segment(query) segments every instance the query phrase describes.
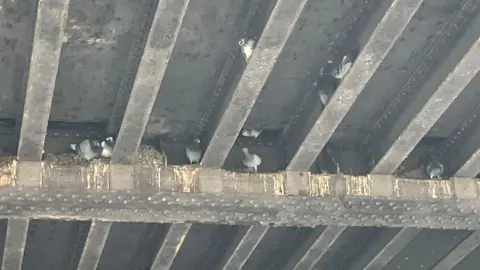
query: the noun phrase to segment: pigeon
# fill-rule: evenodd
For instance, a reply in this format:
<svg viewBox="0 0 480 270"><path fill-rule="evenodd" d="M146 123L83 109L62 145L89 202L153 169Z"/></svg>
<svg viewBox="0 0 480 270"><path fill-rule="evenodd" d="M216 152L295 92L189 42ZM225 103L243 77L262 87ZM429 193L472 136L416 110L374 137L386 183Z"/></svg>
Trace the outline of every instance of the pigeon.
<svg viewBox="0 0 480 270"><path fill-rule="evenodd" d="M102 152L103 149L99 141L100 140L92 140L86 139L81 142L77 144L70 144L70 148L74 151L76 152L79 157L88 161L100 156Z"/></svg>
<svg viewBox="0 0 480 270"><path fill-rule="evenodd" d="M242 38L238 43L244 56L246 62L248 62L249 59L253 53L255 45L255 41L252 39L248 39Z"/></svg>
<svg viewBox="0 0 480 270"><path fill-rule="evenodd" d="M326 75L322 75L314 82L313 86L317 89L317 93L323 106L327 105L330 99L337 88L339 84L338 80L330 76Z"/></svg>
<svg viewBox="0 0 480 270"><path fill-rule="evenodd" d="M344 77L349 71L357 57L359 53L358 49L353 49L347 53L342 59L340 63L335 67L331 73L332 77L333 77L341 81ZM327 62L331 63L331 60Z"/></svg>
<svg viewBox="0 0 480 270"><path fill-rule="evenodd" d="M243 162L244 165L255 172L257 172L257 167L262 163L262 159L257 155L249 152L250 151L246 148L243 148L242 150L245 155Z"/></svg>
<svg viewBox="0 0 480 270"><path fill-rule="evenodd" d="M330 98L330 97L326 92L321 89L321 90L318 91L318 94L321 102L323 106L326 106Z"/></svg>
<svg viewBox="0 0 480 270"><path fill-rule="evenodd" d="M251 137L256 138L260 135L262 131L261 130L253 129L242 129L241 134L242 136L247 137Z"/></svg>
<svg viewBox="0 0 480 270"><path fill-rule="evenodd" d="M444 169L443 165L440 162L436 161L432 161L427 165L426 170L426 172L430 179L437 178L437 179L440 178L443 173Z"/></svg>
<svg viewBox="0 0 480 270"><path fill-rule="evenodd" d="M334 77L340 80L347 74L353 63L353 61L349 59L348 55L345 55L342 60L340 64L335 68L333 70L331 74Z"/></svg>
<svg viewBox="0 0 480 270"><path fill-rule="evenodd" d="M190 163L191 164L198 163L200 160L202 154L202 150L200 146L200 139L197 138L196 137L186 149L186 155Z"/></svg>
<svg viewBox="0 0 480 270"><path fill-rule="evenodd" d="M115 144L114 138L110 136L110 137L105 138L101 143L102 150L101 155L102 157L106 158L110 158L112 155Z"/></svg>

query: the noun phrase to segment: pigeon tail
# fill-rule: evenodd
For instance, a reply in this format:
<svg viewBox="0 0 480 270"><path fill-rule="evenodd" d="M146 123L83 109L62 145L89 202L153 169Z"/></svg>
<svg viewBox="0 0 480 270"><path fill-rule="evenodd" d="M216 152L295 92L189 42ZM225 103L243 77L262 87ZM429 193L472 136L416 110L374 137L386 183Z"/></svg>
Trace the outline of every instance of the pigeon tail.
<svg viewBox="0 0 480 270"><path fill-rule="evenodd" d="M78 145L74 144L71 144L69 145L71 150L76 151L76 146Z"/></svg>

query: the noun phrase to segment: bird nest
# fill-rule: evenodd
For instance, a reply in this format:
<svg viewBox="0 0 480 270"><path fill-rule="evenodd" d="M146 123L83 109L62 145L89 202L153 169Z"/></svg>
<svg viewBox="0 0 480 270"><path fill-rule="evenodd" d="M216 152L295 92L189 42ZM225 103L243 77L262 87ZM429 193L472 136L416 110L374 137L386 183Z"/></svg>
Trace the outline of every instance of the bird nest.
<svg viewBox="0 0 480 270"><path fill-rule="evenodd" d="M147 145L140 145L136 161L136 164L141 165L146 165L156 167L167 166L167 161L166 156L161 153L154 148L153 146Z"/></svg>

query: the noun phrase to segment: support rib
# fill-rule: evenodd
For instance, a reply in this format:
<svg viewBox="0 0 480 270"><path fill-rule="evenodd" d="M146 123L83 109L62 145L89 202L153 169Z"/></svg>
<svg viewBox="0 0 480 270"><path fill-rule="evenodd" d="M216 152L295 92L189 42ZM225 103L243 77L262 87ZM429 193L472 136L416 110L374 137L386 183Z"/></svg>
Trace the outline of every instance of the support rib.
<svg viewBox="0 0 480 270"><path fill-rule="evenodd" d="M33 42L25 101L19 140L18 153L18 159L22 161L37 161L41 160L48 123L60 57L66 21L68 14L69 0L39 0Z"/></svg>
<svg viewBox="0 0 480 270"><path fill-rule="evenodd" d="M218 168L222 166L244 124L280 54L284 47L286 42L292 31L295 24L301 13L307 0L296 1L282 0L278 0L266 25L264 30L257 43L256 47L248 61L247 65L230 100L228 100L224 110L213 135L201 161L202 166L207 167Z"/></svg>
<svg viewBox="0 0 480 270"><path fill-rule="evenodd" d="M455 99L465 88L480 70L480 39L477 39L452 72L448 76L429 99L418 114L409 122L407 126L395 140L391 145L372 171L372 174L392 174L437 121Z"/></svg>
<svg viewBox="0 0 480 270"><path fill-rule="evenodd" d="M369 262L367 266L365 266L364 270L373 270L382 269L400 252L411 242L421 229L413 228L402 228L397 234L383 249L379 251L377 255Z"/></svg>
<svg viewBox="0 0 480 270"><path fill-rule="evenodd" d="M90 228L80 260L78 266L77 270L93 270L97 269L101 256L103 251L111 228L112 222L104 222L93 220L91 224Z"/></svg>
<svg viewBox="0 0 480 270"><path fill-rule="evenodd" d="M155 260L152 265L151 270L169 270L175 258L183 243L185 238L190 230L191 224L187 223L182 223L176 224L171 224L167 234L156 256Z"/></svg>
<svg viewBox="0 0 480 270"><path fill-rule="evenodd" d="M403 31L423 1L424 0L411 0L405 1L395 0L380 22L348 73L344 78L342 82L335 92L317 120L302 142L297 151L287 166L287 170L292 171L308 171L321 151L343 119L353 104Z"/></svg>
<svg viewBox="0 0 480 270"><path fill-rule="evenodd" d="M238 244L229 256L225 263L221 267L221 269L226 270L242 269L243 266L260 242L268 230L269 226L250 226L249 228L238 243Z"/></svg>
<svg viewBox="0 0 480 270"><path fill-rule="evenodd" d="M327 226L314 242L309 245L304 247L296 253L302 256L298 261L295 255L294 259L283 269L289 269L300 270L304 269L307 270L312 269L331 247L336 241L344 231L347 228L344 226Z"/></svg>
<svg viewBox="0 0 480 270"><path fill-rule="evenodd" d="M157 95L165 73L175 43L190 0L159 0L147 41L133 86L116 142L111 161L112 163L123 164L133 164L149 118L156 100Z"/></svg>
<svg viewBox="0 0 480 270"><path fill-rule="evenodd" d="M461 243L446 256L431 270L448 270L452 269L467 256L472 252L478 247L480 246L480 231L475 231L466 239Z"/></svg>
<svg viewBox="0 0 480 270"><path fill-rule="evenodd" d="M1 269L16 270L21 270L22 268L23 259L25 250L28 231L29 223L29 219L19 219L9 218L8 223L3 254L3 259Z"/></svg>

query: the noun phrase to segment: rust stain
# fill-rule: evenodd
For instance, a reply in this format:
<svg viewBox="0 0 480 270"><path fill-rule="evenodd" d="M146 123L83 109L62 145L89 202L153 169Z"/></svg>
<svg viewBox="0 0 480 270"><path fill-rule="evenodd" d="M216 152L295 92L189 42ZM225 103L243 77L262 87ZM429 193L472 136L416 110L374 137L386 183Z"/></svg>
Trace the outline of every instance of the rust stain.
<svg viewBox="0 0 480 270"><path fill-rule="evenodd" d="M370 178L366 176L345 176L346 180L346 195L361 196L371 196L372 194L372 182Z"/></svg>
<svg viewBox="0 0 480 270"><path fill-rule="evenodd" d="M452 197L452 190L451 181L447 180L439 180L441 181L433 180L426 180L428 181L423 180L425 186L426 192L428 197L433 198L447 198Z"/></svg>
<svg viewBox="0 0 480 270"><path fill-rule="evenodd" d="M394 190L396 197L406 197L417 198L421 197L428 198L451 198L453 195L453 188L451 180L428 180L406 179L395 179Z"/></svg>
<svg viewBox="0 0 480 270"><path fill-rule="evenodd" d="M308 194L311 196L318 196L325 197L330 195L331 194L330 185L330 179L331 175L321 174L311 174L309 180Z"/></svg>
<svg viewBox="0 0 480 270"><path fill-rule="evenodd" d="M281 173L276 173L275 175L274 173L273 179L274 195L286 195L285 186L285 178L286 180L285 174Z"/></svg>
<svg viewBox="0 0 480 270"><path fill-rule="evenodd" d="M81 165L81 180L86 189L93 190L100 190L109 188L109 182L110 166L107 160L94 160L89 163L85 165Z"/></svg>
<svg viewBox="0 0 480 270"><path fill-rule="evenodd" d="M193 192L197 190L196 186L197 186L196 176L199 169L199 165L189 165L187 166L172 166L173 168L174 175L175 179L182 187L182 191L185 192Z"/></svg>
<svg viewBox="0 0 480 270"><path fill-rule="evenodd" d="M14 158L9 160L1 160L0 167L0 187L16 186L17 185L16 181L17 177L16 178L17 168L17 162Z"/></svg>

